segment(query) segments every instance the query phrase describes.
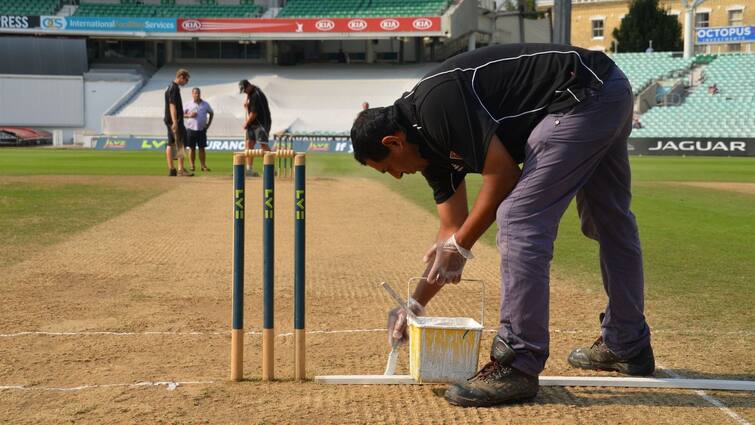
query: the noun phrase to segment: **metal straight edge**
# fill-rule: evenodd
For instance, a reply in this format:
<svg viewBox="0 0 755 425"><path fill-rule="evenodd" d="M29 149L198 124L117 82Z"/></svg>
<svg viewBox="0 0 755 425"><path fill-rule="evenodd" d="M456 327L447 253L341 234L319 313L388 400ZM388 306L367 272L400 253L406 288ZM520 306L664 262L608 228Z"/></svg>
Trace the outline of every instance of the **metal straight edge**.
<svg viewBox="0 0 755 425"><path fill-rule="evenodd" d="M755 391L755 381L700 379L647 378L643 377L586 377L554 376L539 376L539 382L541 386L582 387L652 388L684 389L697 390ZM420 384L409 375L326 375L314 377L315 383L352 385L357 384L395 385L400 384Z"/></svg>

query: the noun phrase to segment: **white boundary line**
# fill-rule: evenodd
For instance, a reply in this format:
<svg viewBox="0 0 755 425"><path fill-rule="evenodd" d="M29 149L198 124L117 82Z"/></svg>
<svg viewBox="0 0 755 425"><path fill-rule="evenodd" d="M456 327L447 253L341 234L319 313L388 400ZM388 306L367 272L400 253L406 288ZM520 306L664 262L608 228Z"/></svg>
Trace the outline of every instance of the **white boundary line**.
<svg viewBox="0 0 755 425"><path fill-rule="evenodd" d="M749 422L740 416L719 400L709 395L703 390L695 390L696 394L732 418L736 421L741 425L751 425ZM682 377L670 369L663 368L662 370L673 378L678 379ZM659 367L663 367L662 366L658 364Z"/></svg>
<svg viewBox="0 0 755 425"><path fill-rule="evenodd" d="M225 336L231 333L227 331L204 332L200 331L146 331L140 332L94 331L68 332L30 331L20 331L18 332L0 334L0 338L8 338L30 336L49 336L53 337L58 336L68 337L85 336L208 336ZM662 330L653 330L653 333L658 333L674 335L718 335L722 336L726 335L749 336L755 335L755 332L749 331L736 331L718 332L711 330L688 330L684 331ZM385 332L385 328L378 328L376 329L358 329L324 330L307 331L307 334L338 334L361 333ZM550 332L557 334L576 334L587 333L592 334L596 331L588 330L551 329ZM290 337L295 335L291 332L277 334L278 338ZM262 335L261 331L246 331L245 335ZM496 333L497 329L484 329L488 333Z"/></svg>

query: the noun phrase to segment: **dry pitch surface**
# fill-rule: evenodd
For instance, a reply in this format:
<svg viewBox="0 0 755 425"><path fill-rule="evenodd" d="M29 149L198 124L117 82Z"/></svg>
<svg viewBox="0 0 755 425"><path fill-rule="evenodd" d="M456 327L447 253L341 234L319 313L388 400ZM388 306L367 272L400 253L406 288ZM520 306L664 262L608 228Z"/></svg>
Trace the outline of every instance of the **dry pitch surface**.
<svg viewBox="0 0 755 425"><path fill-rule="evenodd" d="M260 383L261 271L261 199L259 179L247 182L247 257L245 374L247 382L228 383L231 267L231 184L229 178L171 180L172 189L147 203L34 255L25 262L0 270L3 296L0 330L0 423L80 422L107 423L699 423L743 423L755 421L755 396L751 393L707 392L721 404L716 406L695 391L679 390L543 388L533 403L486 409L451 408L442 398L443 386L327 386L289 381L292 374L292 288L292 198L290 181L277 183L276 286L276 372L279 382ZM307 196L307 282L308 374L375 374L383 371L388 350L384 332L385 312L393 304L377 284L384 279L403 290L405 280L422 270L420 259L435 230L435 218L374 181L363 179L310 179ZM659 364L686 376L727 378L754 370L751 331L715 334L687 322L676 327L656 330L653 342ZM564 359L571 347L590 343L598 333L597 318L606 296L569 282L553 281L551 291L551 357L544 375L591 375L570 369ZM499 301L497 251L481 244L464 274L488 281L486 328L494 330ZM430 308L431 315L476 315L479 303L476 287L465 285L447 290ZM493 333L486 332L481 349L481 361L485 359ZM399 361L399 372L406 372L406 356ZM650 322L663 312L648 310Z"/></svg>

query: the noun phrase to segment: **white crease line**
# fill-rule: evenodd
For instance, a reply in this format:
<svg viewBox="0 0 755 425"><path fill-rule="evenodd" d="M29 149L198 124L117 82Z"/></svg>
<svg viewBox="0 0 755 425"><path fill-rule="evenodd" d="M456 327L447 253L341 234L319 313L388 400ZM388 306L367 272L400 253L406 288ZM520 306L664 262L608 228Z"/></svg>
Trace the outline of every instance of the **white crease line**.
<svg viewBox="0 0 755 425"><path fill-rule="evenodd" d="M703 390L695 390L694 389L695 393L714 406L718 408L736 421L741 425L751 425L748 421L743 418L729 408L721 401L709 395ZM682 376L674 372L673 370L667 369L659 364L655 365L673 378L678 379L684 378Z"/></svg>
<svg viewBox="0 0 755 425"><path fill-rule="evenodd" d="M183 385L210 385L216 383L213 381L141 381L136 383L100 384L90 384L71 387L42 387L18 385L6 385L0 386L0 390L15 390L38 391L55 391L62 392L77 391L100 388L112 388L123 387L132 388L156 386L165 386L167 390L172 391Z"/></svg>
<svg viewBox="0 0 755 425"><path fill-rule="evenodd" d="M221 336L227 336L229 332L212 332L190 331L185 332L173 331L118 332L110 331L55 332L40 331L23 331L19 332L2 334L0 336L6 338L28 336L204 336L208 335ZM734 331L720 332L704 330L688 330L684 331L662 330L654 330L653 333L658 334L683 335L733 335L748 336L755 335L755 332L747 331ZM325 330L307 331L306 334L336 334L359 333L385 332L385 328L379 328L375 329L357 329L335 330ZM593 333L598 332L593 330L550 329L551 332L557 334L570 334ZM262 335L261 331L246 331L245 335ZM277 337L289 337L294 335L292 332L278 334ZM485 332L492 333L496 333L498 329L485 329Z"/></svg>
<svg viewBox="0 0 755 425"><path fill-rule="evenodd" d="M214 335L227 336L229 332L158 332L154 331L144 332L110 332L106 331L76 332L57 332L35 331L25 331L13 333L5 334L0 334L0 337L7 337L5 338L28 336L61 336L65 337L70 336L197 336ZM331 334L354 333L386 332L383 327L378 329L333 330L325 330L307 331L306 334ZM294 336L293 332L277 334L277 338ZM261 331L246 331L245 335L262 335Z"/></svg>

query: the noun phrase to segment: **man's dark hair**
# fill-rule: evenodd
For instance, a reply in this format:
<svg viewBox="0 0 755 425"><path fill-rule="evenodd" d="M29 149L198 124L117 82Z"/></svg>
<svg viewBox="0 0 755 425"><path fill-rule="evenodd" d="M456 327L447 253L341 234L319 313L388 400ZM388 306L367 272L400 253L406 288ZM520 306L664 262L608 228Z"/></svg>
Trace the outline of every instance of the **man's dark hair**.
<svg viewBox="0 0 755 425"><path fill-rule="evenodd" d="M396 120L396 112L394 106L367 109L360 112L355 120L351 130L351 139L353 147L355 159L363 165L366 165L367 160L380 161L388 157L389 151L381 142L385 136L394 134L401 129Z"/></svg>

